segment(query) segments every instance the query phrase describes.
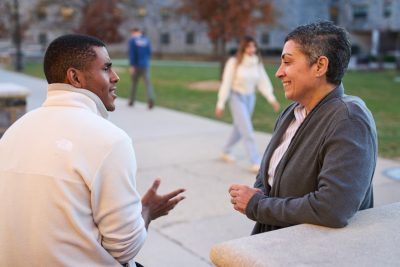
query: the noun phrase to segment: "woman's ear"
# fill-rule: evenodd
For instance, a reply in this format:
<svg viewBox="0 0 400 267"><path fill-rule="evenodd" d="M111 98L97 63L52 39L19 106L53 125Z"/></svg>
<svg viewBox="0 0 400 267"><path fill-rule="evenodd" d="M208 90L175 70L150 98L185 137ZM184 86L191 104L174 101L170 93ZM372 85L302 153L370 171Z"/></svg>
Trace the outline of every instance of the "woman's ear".
<svg viewBox="0 0 400 267"><path fill-rule="evenodd" d="M316 75L317 77L321 77L321 76L325 75L328 70L329 60L326 56L321 56L317 59L316 66L317 64Z"/></svg>
<svg viewBox="0 0 400 267"><path fill-rule="evenodd" d="M73 68L69 68L67 71L66 76L66 83L71 85L77 88L82 88L82 81L83 77L82 76L82 72L77 69Z"/></svg>

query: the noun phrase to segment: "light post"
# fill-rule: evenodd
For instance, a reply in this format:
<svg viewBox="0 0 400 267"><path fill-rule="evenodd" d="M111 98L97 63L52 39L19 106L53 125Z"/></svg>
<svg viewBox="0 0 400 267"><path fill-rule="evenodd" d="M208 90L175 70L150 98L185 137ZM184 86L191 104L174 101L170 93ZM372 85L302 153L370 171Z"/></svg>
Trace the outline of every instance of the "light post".
<svg viewBox="0 0 400 267"><path fill-rule="evenodd" d="M15 22L14 29L13 39L15 46L16 50L15 59L15 70L20 72L23 68L22 60L21 41L22 41L20 25L19 16L19 5L18 0L14 0L13 3L13 10L14 24Z"/></svg>

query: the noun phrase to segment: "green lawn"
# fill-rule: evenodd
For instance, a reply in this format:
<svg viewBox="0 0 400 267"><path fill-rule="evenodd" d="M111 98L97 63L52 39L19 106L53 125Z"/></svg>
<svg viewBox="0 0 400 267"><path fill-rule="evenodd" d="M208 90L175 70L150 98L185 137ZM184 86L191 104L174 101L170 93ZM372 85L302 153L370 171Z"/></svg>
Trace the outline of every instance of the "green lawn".
<svg viewBox="0 0 400 267"><path fill-rule="evenodd" d="M388 158L400 158L400 83L393 82L397 72L393 71L372 72L368 71L349 71L346 75L344 81L346 93L359 96L364 100L374 115L377 124L379 143L379 155ZM217 80L219 75L219 68L215 66L206 67L198 66L164 66L159 65L151 67L151 75L156 94L156 105L162 106L215 119L214 112L217 93L212 91L197 91L188 89L189 83L207 80ZM277 116L264 98L259 94L253 119L255 129L260 131L271 132ZM130 81L126 66L115 66L117 72L121 79L118 86L118 96L127 98ZM284 97L282 87L279 81L274 76L277 66L267 66L267 70L276 89L275 93L282 106L286 106L290 103ZM43 77L41 64L30 64L25 67L25 72L34 76ZM142 80L139 85L138 100L146 101ZM227 111L222 120L231 122L230 115Z"/></svg>

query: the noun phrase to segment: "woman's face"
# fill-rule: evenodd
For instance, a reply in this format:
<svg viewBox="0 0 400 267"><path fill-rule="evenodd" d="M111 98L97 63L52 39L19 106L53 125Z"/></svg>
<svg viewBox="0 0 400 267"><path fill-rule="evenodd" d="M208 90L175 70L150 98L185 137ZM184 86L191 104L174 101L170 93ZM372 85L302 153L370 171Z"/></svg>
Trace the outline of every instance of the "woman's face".
<svg viewBox="0 0 400 267"><path fill-rule="evenodd" d="M255 55L256 51L257 53L257 48L254 42L249 42L246 47L245 50L245 54L249 55L247 56L251 56Z"/></svg>
<svg viewBox="0 0 400 267"><path fill-rule="evenodd" d="M300 50L300 46L295 42L290 40L285 43L282 53L280 66L275 75L275 76L281 80L286 98L300 103L306 105L313 96L317 89L316 70L316 64L310 65L307 56Z"/></svg>

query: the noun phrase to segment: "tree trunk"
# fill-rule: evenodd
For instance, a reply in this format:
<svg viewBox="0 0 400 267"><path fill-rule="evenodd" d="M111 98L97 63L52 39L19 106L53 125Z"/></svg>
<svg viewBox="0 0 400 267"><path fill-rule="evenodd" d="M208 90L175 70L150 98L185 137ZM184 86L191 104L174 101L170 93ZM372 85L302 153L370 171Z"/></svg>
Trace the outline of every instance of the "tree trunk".
<svg viewBox="0 0 400 267"><path fill-rule="evenodd" d="M400 71L400 33L397 33L396 48L395 55L396 69L399 73Z"/></svg>
<svg viewBox="0 0 400 267"><path fill-rule="evenodd" d="M14 42L16 50L15 55L15 70L19 72L21 72L23 69L22 55L21 44L22 40L20 23L19 12L19 4L18 0L14 0L14 21L15 25L14 32Z"/></svg>

